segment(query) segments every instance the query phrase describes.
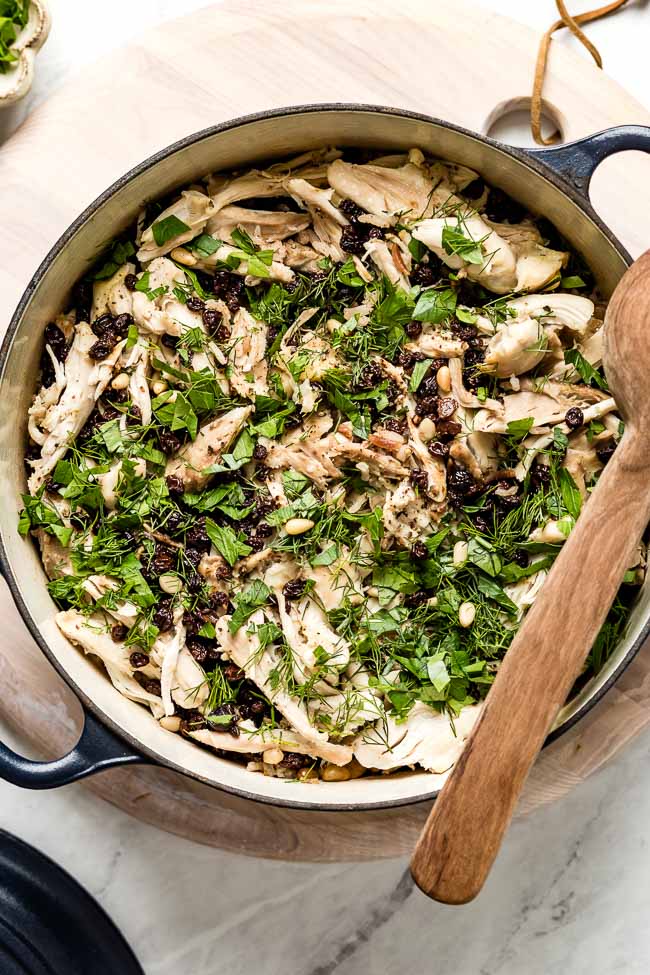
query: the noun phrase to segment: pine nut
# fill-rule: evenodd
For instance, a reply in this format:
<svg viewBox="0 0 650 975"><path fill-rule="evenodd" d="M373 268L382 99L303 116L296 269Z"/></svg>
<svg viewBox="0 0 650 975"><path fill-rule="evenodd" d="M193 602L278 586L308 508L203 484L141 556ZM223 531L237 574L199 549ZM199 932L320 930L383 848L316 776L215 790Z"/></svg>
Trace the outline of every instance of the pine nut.
<svg viewBox="0 0 650 975"><path fill-rule="evenodd" d="M465 602L460 605L458 613L459 622L460 626L466 628L471 626L474 620L476 613L476 606L471 602Z"/></svg>
<svg viewBox="0 0 650 975"><path fill-rule="evenodd" d="M284 758L284 752L279 748L271 748L264 752L263 759L264 763L270 765L278 765Z"/></svg>
<svg viewBox="0 0 650 975"><path fill-rule="evenodd" d="M189 251L185 248L180 246L173 249L170 254L171 258L176 261L187 266L193 266L197 264L197 258Z"/></svg>
<svg viewBox="0 0 650 975"><path fill-rule="evenodd" d="M312 520L304 518L292 518L287 521L284 527L287 534L294 536L304 533L312 529L315 523Z"/></svg>
<svg viewBox="0 0 650 975"><path fill-rule="evenodd" d="M356 606L357 605L361 605L364 601L364 597L359 593L352 593L349 597L349 601L350 605Z"/></svg>
<svg viewBox="0 0 650 975"><path fill-rule="evenodd" d="M319 778L318 773L316 769L312 767L308 767L300 770L297 776L298 780L304 782L318 782Z"/></svg>
<svg viewBox="0 0 650 975"><path fill-rule="evenodd" d="M130 379L126 373L122 372L113 379L111 384L112 388L118 390L125 389L128 387Z"/></svg>
<svg viewBox="0 0 650 975"><path fill-rule="evenodd" d="M169 594L175 594L181 591L183 587L183 583L180 577L174 573L164 573L159 578L159 587L165 592Z"/></svg>
<svg viewBox="0 0 650 975"><path fill-rule="evenodd" d="M436 376L436 380L439 390L444 393L447 393L451 391L451 376L448 366L441 366L437 371Z"/></svg>
<svg viewBox="0 0 650 975"><path fill-rule="evenodd" d="M341 767L327 763L321 770L321 779L328 782L339 781L346 781L350 779L351 775L350 771L345 766Z"/></svg>
<svg viewBox="0 0 650 975"><path fill-rule="evenodd" d="M429 417L425 417L421 422L419 428L419 432L421 439L425 442L429 442L435 437L436 431L434 422Z"/></svg>
<svg viewBox="0 0 650 975"><path fill-rule="evenodd" d="M162 380L158 380L152 383L152 391L155 395L159 395L168 389L168 385L166 381Z"/></svg>
<svg viewBox="0 0 650 975"><path fill-rule="evenodd" d="M455 543L453 551L453 562L454 566L463 564L467 561L468 553L468 546L467 542L462 540Z"/></svg>
<svg viewBox="0 0 650 975"><path fill-rule="evenodd" d="M373 586L372 586L367 589L368 596L375 598L379 596L379 591L377 587Z"/></svg>
<svg viewBox="0 0 650 975"><path fill-rule="evenodd" d="M179 716L165 716L160 719L159 723L161 727L168 731L176 733L180 730L181 720Z"/></svg>

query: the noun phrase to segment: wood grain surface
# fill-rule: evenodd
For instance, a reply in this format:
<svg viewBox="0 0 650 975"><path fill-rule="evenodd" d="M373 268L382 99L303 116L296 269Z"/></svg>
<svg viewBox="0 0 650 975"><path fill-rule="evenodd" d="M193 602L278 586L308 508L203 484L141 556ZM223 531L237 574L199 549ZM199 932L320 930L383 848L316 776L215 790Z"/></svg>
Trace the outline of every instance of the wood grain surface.
<svg viewBox="0 0 650 975"><path fill-rule="evenodd" d="M6 323L35 268L72 218L113 180L154 151L195 130L243 114L279 106L322 101L370 102L422 111L483 132L508 108L527 104L538 39L530 29L457 0L304 0L287 0L280 8L258 0L228 0L151 31L138 42L76 75L31 117L0 151L0 204L4 219L0 245L0 302ZM253 856L322 861L382 858L409 854L430 810L426 805L381 812L323 814L272 808L226 795L167 771L143 767L105 773L80 785L140 819L205 844ZM562 796L607 761L650 722L650 648L645 648L606 697L573 729L543 751L529 777L517 811L521 814ZM31 756L55 757L75 742L81 721L81 707L29 637L2 583L0 590L3 636L0 646L0 714ZM553 42L545 96L568 141L620 122L650 123L650 114L592 64ZM593 199L598 210L635 256L645 247L650 223L650 158L627 153L604 164L593 179Z"/></svg>
<svg viewBox="0 0 650 975"><path fill-rule="evenodd" d="M626 425L622 441L608 464L505 656L485 705L460 758L436 802L418 842L411 863L413 878L424 893L447 904L463 904L475 897L482 888L499 849L528 774L595 641L650 518L649 462L650 388L646 380L650 365L643 354L650 325L650 250L627 271L610 299L605 320L606 335L603 362L610 389L617 402Z"/></svg>

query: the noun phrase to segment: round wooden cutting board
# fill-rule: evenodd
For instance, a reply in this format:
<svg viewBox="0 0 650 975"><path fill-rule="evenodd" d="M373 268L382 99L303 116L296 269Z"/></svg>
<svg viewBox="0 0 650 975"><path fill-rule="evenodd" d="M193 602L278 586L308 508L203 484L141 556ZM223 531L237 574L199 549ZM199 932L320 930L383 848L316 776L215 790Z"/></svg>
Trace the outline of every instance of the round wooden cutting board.
<svg viewBox="0 0 650 975"><path fill-rule="evenodd" d="M0 303L7 322L31 274L53 242L77 214L114 179L154 151L191 132L238 115L279 106L322 101L365 102L420 110L484 133L505 110L527 104L538 39L528 28L455 0L287 0L281 5L257 0L228 0L151 31L139 42L79 73L33 115L0 151L0 194L3 229L0 238ZM250 855L320 861L388 857L409 854L429 809L423 806L378 812L324 814L272 808L229 796L168 771L138 767L107 772L87 781L85 787L142 820L203 843ZM602 765L650 722L650 647L645 647L615 686L584 720L543 752L532 773L519 809L520 814L561 796ZM3 638L0 644L0 714L33 755L50 758L60 755L78 740L81 707L32 642L3 586L0 592ZM553 42L545 95L549 109L567 141L618 123L650 123L650 114L590 63ZM640 252L650 237L650 157L627 153L604 164L594 178L593 203L634 255Z"/></svg>

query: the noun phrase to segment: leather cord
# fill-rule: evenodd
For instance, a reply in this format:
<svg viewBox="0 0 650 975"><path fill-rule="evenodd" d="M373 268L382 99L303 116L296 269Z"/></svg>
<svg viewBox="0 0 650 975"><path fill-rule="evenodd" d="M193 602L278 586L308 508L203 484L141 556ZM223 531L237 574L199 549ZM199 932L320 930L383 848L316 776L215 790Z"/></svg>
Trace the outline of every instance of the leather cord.
<svg viewBox="0 0 650 975"><path fill-rule="evenodd" d="M565 0L555 0L560 17L544 34L541 41L536 62L530 112L531 116L531 128L534 139L540 145L553 145L557 140L557 132L547 139L542 133L542 96L551 40L554 33L561 28L567 28L579 40L592 56L598 67L602 69L602 59L598 50L581 29L581 25L594 21L616 12L626 4L628 0L616 0L594 10L572 16L567 10Z"/></svg>

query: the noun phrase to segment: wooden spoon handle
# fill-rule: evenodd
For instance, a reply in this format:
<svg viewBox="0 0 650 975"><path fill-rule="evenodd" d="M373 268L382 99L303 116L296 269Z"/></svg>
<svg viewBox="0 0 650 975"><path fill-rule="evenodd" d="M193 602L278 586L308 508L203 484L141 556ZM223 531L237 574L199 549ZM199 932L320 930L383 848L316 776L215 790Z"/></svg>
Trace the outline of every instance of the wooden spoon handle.
<svg viewBox="0 0 650 975"><path fill-rule="evenodd" d="M478 721L460 759L433 808L416 847L411 864L412 877L423 892L439 901L454 904L469 902L480 891L496 855L528 773L595 640L650 517L649 467L641 439L626 432L556 561L540 593L508 651Z"/></svg>

